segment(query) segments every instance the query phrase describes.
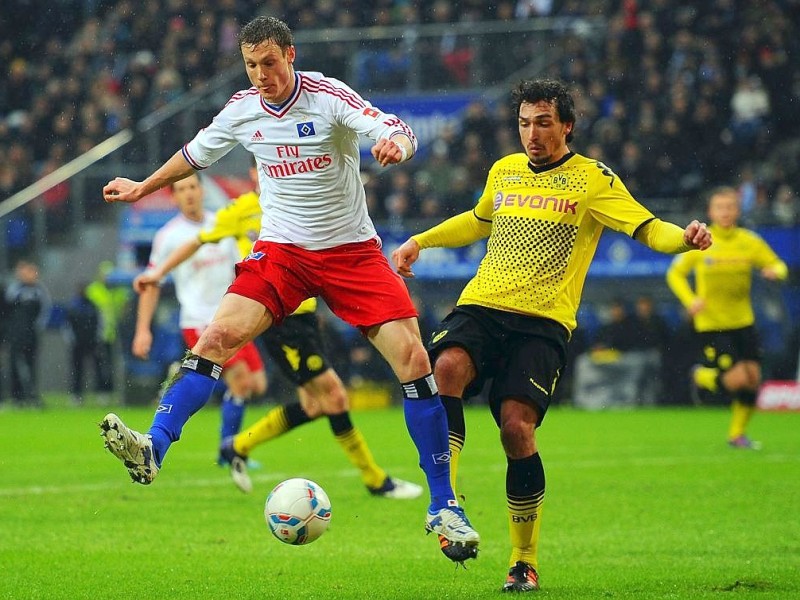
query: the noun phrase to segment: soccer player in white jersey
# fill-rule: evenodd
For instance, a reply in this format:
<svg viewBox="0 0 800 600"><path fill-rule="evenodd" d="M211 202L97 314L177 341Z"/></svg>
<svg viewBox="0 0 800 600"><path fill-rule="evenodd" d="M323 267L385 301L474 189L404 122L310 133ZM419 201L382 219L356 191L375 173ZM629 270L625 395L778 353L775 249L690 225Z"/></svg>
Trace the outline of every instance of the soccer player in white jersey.
<svg viewBox="0 0 800 600"><path fill-rule="evenodd" d="M273 17L257 17L242 28L237 39L252 88L236 93L206 128L142 182L117 177L102 189L106 202L133 202L214 163L239 144L254 155L258 165L263 216L260 234L251 254L237 265L237 274L214 318L186 358L177 377L169 383L146 435L130 429L113 413L105 417L100 426L107 448L122 461L134 481L148 485L156 477L169 446L179 439L184 423L205 404L225 361L241 346L294 311L303 300L320 295L336 315L361 330L383 355L402 384L405 419L429 487L430 501L425 521L425 530L438 534L445 556L458 562L476 556L479 537L456 500L450 481L447 419L420 336L416 312L407 289L381 252L381 244L368 213L360 174L359 135L365 135L375 141L370 153L381 166L401 163L415 154L417 142L412 130L399 118L374 107L344 83L316 72L294 70L296 52L288 25Z"/></svg>
<svg viewBox="0 0 800 600"><path fill-rule="evenodd" d="M160 287L152 285L143 288L136 284L142 277L162 264L174 249L197 237L198 233L214 221L214 213L204 210L202 184L199 176L195 174L172 184L172 194L180 212L157 231L154 238L147 270L134 280L134 289L140 293L132 352L138 358L146 359L150 352L153 339L151 325L160 297ZM193 346L202 332L211 322L218 305L234 277L234 266L239 259L239 250L234 240L226 239L217 246L205 247L188 261L173 271L173 280L180 309L179 324L184 340L188 346ZM237 351L226 363L223 375L227 388L223 396L221 435L222 440L239 432L243 421L244 405L248 398L265 393L267 382L263 362L254 343L250 342Z"/></svg>

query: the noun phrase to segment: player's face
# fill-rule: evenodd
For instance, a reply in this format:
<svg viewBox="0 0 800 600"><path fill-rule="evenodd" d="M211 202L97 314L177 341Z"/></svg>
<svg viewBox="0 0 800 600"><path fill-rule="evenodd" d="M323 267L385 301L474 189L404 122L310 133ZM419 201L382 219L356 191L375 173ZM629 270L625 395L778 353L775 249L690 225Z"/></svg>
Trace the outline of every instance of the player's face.
<svg viewBox="0 0 800 600"><path fill-rule="evenodd" d="M202 197L203 198L202 186L199 179L195 174L184 179L174 183L172 187L172 195L180 210L187 218L194 220L201 220L203 211Z"/></svg>
<svg viewBox="0 0 800 600"><path fill-rule="evenodd" d="M295 48L291 45L284 53L279 46L269 40L254 46L244 44L241 48L247 74L250 81L258 90L261 96L270 104L279 104L290 96L294 87L294 75L293 64L295 57Z"/></svg>
<svg viewBox="0 0 800 600"><path fill-rule="evenodd" d="M723 228L729 228L735 226L738 220L740 213L739 203L738 199L734 194L728 193L720 193L715 195L710 199L708 211L709 220L713 223Z"/></svg>
<svg viewBox="0 0 800 600"><path fill-rule="evenodd" d="M540 101L534 104L523 102L519 108L518 125L521 142L531 163L536 166L543 166L558 161L568 152L566 137L572 128L573 123L561 123L555 106L547 101Z"/></svg>

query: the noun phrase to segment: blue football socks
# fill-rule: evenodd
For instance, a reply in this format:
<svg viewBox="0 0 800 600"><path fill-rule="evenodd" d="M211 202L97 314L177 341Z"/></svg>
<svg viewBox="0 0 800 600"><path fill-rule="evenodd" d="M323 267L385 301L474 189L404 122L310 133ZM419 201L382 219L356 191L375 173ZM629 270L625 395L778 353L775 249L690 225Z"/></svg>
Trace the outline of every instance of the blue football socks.
<svg viewBox="0 0 800 600"><path fill-rule="evenodd" d="M407 429L419 453L420 465L426 476L431 495L431 502L429 512L434 513L443 508L457 505L450 481L450 455L446 412L441 402L432 374L411 382L402 384L404 397L404 412Z"/></svg>
<svg viewBox="0 0 800 600"><path fill-rule="evenodd" d="M245 409L245 402L243 398L233 397L228 390L223 397L221 405L221 439L223 440L228 437L236 435L241 430Z"/></svg>
<svg viewBox="0 0 800 600"><path fill-rule="evenodd" d="M160 467L165 455L171 444L179 439L183 427L190 417L207 403L222 371L222 367L206 359L193 355L188 355L184 360L179 371L172 381L168 382L155 413L151 427L147 433L151 435L156 464Z"/></svg>

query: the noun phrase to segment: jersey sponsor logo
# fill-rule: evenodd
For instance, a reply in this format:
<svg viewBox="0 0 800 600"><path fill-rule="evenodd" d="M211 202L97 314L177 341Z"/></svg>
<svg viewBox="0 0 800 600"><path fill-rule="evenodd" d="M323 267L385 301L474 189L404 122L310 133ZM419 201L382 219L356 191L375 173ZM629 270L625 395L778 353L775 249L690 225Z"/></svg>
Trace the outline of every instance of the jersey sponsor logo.
<svg viewBox="0 0 800 600"><path fill-rule="evenodd" d="M258 130L251 136L250 141L253 142L263 142L264 138L260 130Z"/></svg>
<svg viewBox="0 0 800 600"><path fill-rule="evenodd" d="M362 111L365 116L370 117L374 119L376 119L380 116L381 112L376 109L372 107L367 107Z"/></svg>
<svg viewBox="0 0 800 600"><path fill-rule="evenodd" d="M258 251L256 252L252 252L245 257L244 260L245 261L255 260L259 260L265 256L265 253L262 251Z"/></svg>
<svg viewBox="0 0 800 600"><path fill-rule="evenodd" d="M300 138L310 137L315 135L315 130L313 122L304 122L296 124L298 134Z"/></svg>
<svg viewBox="0 0 800 600"><path fill-rule="evenodd" d="M156 413L159 414L168 414L172 412L172 409L173 405L171 404L160 404L157 406Z"/></svg>
<svg viewBox="0 0 800 600"><path fill-rule="evenodd" d="M550 196L514 194L505 194L502 192L496 192L493 203L495 212L502 206L536 209L568 214L576 214L578 202L578 199L572 202L565 198Z"/></svg>
<svg viewBox="0 0 800 600"><path fill-rule="evenodd" d="M333 160L330 154L325 154L321 156L311 157L303 160L295 161L290 161L284 160L277 164L266 165L262 165L262 169L266 176L273 178L283 178L301 174L323 170L332 164Z"/></svg>

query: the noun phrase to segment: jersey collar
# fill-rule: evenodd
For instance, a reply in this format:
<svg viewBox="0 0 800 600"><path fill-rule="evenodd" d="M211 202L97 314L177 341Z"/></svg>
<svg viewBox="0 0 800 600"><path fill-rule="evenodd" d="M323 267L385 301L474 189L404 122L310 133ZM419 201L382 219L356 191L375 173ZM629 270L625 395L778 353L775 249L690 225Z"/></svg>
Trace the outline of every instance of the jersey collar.
<svg viewBox="0 0 800 600"><path fill-rule="evenodd" d="M295 70L295 74L294 88L290 96L282 103L279 105L268 104L261 96L261 104L263 109L268 113L276 118L280 118L285 115L297 100L300 94L300 82L298 73Z"/></svg>
<svg viewBox="0 0 800 600"><path fill-rule="evenodd" d="M537 174L545 172L558 167L564 164L568 160L576 154L574 152L570 151L557 161L543 166L538 166L533 165L529 160L528 162L528 166L533 172Z"/></svg>

